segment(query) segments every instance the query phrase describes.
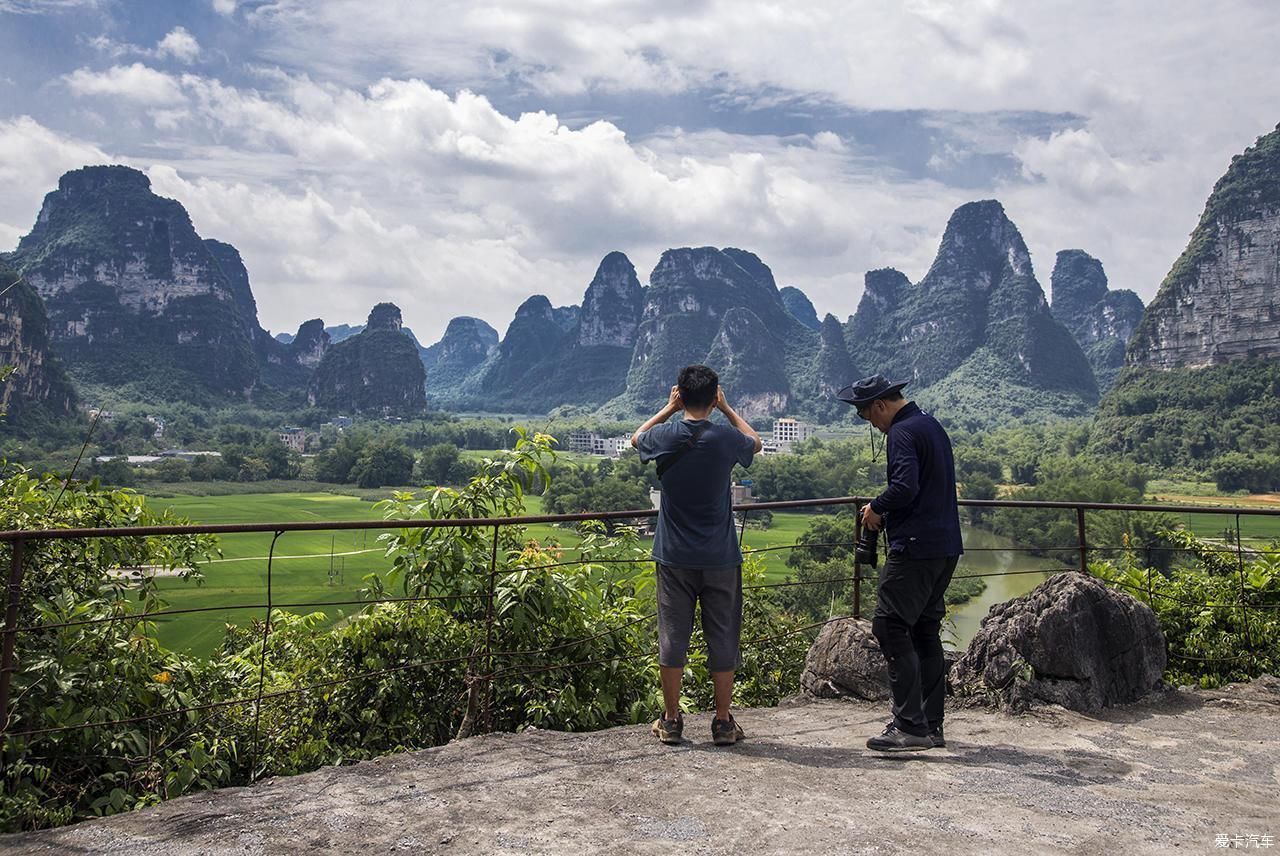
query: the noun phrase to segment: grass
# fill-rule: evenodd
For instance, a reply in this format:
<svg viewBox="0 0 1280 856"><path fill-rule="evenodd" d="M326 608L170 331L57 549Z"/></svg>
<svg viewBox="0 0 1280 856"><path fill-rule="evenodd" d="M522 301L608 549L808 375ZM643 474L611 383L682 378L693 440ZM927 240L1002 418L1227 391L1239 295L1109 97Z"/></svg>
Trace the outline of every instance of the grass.
<svg viewBox="0 0 1280 856"><path fill-rule="evenodd" d="M205 567L205 580L200 586L176 578L157 581L171 609L200 609L232 607L160 619L159 638L168 647L207 656L221 643L226 623L243 624L265 615L265 607L250 605L265 603L267 587L267 559L271 547L272 533L248 533L221 536L222 558ZM387 568L374 530L357 532L288 532L279 538L271 566L273 603L300 605L288 607L298 612L320 610L335 620L358 609L358 605L316 606L324 601L357 601L365 574ZM263 522L377 520L382 516L369 497L310 492L298 493L151 497L148 502L155 508L167 508L196 522L209 524ZM794 544L812 521L812 514L775 513L770 530L747 529L744 545L753 549ZM545 542L554 541L571 548L580 541L574 529L545 524L527 526L528 537ZM767 582L778 582L791 572L785 564L788 550L773 550L762 554ZM541 497L526 497L526 514L544 514Z"/></svg>

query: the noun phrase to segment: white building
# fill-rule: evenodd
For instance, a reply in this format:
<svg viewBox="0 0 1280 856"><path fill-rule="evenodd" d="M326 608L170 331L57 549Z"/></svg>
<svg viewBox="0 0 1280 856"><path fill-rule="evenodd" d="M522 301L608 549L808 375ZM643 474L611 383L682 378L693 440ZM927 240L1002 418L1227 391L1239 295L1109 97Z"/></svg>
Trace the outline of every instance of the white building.
<svg viewBox="0 0 1280 856"><path fill-rule="evenodd" d="M300 453L305 450L307 436L305 430L300 427L286 426L279 430L278 436L281 443L293 451Z"/></svg>
<svg viewBox="0 0 1280 856"><path fill-rule="evenodd" d="M597 433L586 429L577 429L570 431L566 440L566 447L569 451L588 454L592 453L594 441L600 437Z"/></svg>
<svg viewBox="0 0 1280 856"><path fill-rule="evenodd" d="M817 430L815 426L801 422L793 418L786 417L776 419L773 428L773 440L778 452L789 453L793 445L804 441L814 436Z"/></svg>
<svg viewBox="0 0 1280 856"><path fill-rule="evenodd" d="M630 445L630 438L626 436L619 436L606 438L597 436L592 438L591 453L615 458L621 455Z"/></svg>

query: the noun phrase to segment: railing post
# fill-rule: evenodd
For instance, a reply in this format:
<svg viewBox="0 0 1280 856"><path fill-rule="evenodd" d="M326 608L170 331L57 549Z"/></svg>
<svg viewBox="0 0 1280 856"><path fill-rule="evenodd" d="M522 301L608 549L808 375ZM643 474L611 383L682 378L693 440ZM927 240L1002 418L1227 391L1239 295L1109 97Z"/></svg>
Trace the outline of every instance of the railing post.
<svg viewBox="0 0 1280 856"><path fill-rule="evenodd" d="M861 516L855 512L854 569L853 615L855 619L861 619L861 564L857 558L857 544L861 541L862 529Z"/></svg>
<svg viewBox="0 0 1280 856"><path fill-rule="evenodd" d="M24 540L19 539L12 542L12 552L10 570L8 580L3 643L0 658L0 740L7 732L11 718L9 707L12 674L15 668L15 646L23 569ZM0 769L3 769L3 753L0 753Z"/></svg>
<svg viewBox="0 0 1280 856"><path fill-rule="evenodd" d="M493 637L499 533L499 526L495 525L493 531L490 572L488 578L485 626L485 642L484 655L485 671L483 693L482 728L486 732L492 731L492 677L494 669L493 648Z"/></svg>
<svg viewBox="0 0 1280 856"><path fill-rule="evenodd" d="M1249 621L1249 613L1246 601L1246 592L1242 537L1241 534L1240 515L1237 511L1235 515L1235 536L1237 547L1238 567L1240 587L1240 598L1241 614L1246 644L1249 651L1253 652L1253 646Z"/></svg>
<svg viewBox="0 0 1280 856"><path fill-rule="evenodd" d="M276 544L284 531L277 530L273 536L268 555L266 613L262 634L259 669L259 681L255 709L253 731L253 751L250 772L250 781L256 781L260 751L260 719L265 680L265 663L271 623L273 586L272 581L273 558Z"/></svg>
<svg viewBox="0 0 1280 856"><path fill-rule="evenodd" d="M1084 506L1077 506L1076 510L1077 514L1078 543L1079 555L1079 571L1084 574L1088 574L1087 561L1087 550L1088 548L1086 536L1085 511Z"/></svg>

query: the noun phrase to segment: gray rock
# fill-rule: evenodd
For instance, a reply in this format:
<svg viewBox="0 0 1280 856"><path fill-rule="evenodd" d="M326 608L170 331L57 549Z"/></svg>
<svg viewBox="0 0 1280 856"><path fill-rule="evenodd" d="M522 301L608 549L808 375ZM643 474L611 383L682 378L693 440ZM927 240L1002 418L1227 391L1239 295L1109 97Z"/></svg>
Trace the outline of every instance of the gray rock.
<svg viewBox="0 0 1280 856"><path fill-rule="evenodd" d="M949 679L957 694L983 696L1021 711L1034 702L1056 703L1073 710L1093 712L1109 706L1136 701L1160 687L1166 663L1166 644L1152 609L1129 595L1112 590L1098 580L1075 572L1055 575L1024 596L993 606L965 653L953 667Z"/></svg>
<svg viewBox="0 0 1280 856"><path fill-rule="evenodd" d="M859 619L846 619L826 624L808 652L801 680L802 691L810 695L821 698L852 697L867 700L886 700L890 698L889 682L886 664L876 639L872 634L870 621Z"/></svg>

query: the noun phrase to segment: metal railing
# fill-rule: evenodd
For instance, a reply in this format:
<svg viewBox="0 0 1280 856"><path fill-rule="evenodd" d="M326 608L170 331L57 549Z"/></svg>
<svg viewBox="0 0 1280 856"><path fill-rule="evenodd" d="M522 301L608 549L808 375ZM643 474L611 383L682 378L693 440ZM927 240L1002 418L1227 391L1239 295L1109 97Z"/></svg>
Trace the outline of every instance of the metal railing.
<svg viewBox="0 0 1280 856"><path fill-rule="evenodd" d="M655 612L597 634L544 648L522 651L495 650L495 596L500 578L505 574L589 565L652 562L646 558L597 558L580 555L575 559L530 565L499 566L501 528L543 523L568 524L589 521L633 522L658 515L655 509L628 511L487 518L360 521L332 521L26 530L0 531L0 542L11 549L0 663L0 741L20 738L30 740L58 732L129 725L182 714L253 705L253 743L255 754L260 740L259 723L264 702L361 680L435 666L467 664L467 714L476 718L479 731L490 727L490 692L494 682L505 678L656 656L656 650L586 661L501 668L498 662L512 658L544 657L609 635L654 618ZM140 622L156 618L245 609L264 609L256 692L250 696L169 708L133 717L11 731L13 675L19 671L16 642L20 635L117 621ZM272 533L271 546L266 560L265 601L126 613L89 619L19 625L27 547L39 541L238 533ZM276 544L285 533L356 530L395 531L461 527L493 530L483 590L470 594L429 595L312 602L277 602L274 596L273 570ZM310 685L266 692L267 641L272 631L273 612L286 608L433 602L457 604L464 600L484 602L483 642L479 649L453 656L399 664L356 673ZM1087 574L1089 555L1131 549L1127 546L1090 544L1086 513L1137 512L1222 515L1234 519L1235 547L1220 550L1238 557L1241 597L1237 603L1194 604L1211 608L1251 610L1276 607L1244 603L1244 548L1240 534L1242 517L1280 517L1280 509L1203 506L1000 500L960 500L962 506L977 509L1015 508L1060 510L1075 513L1076 543L1070 544L978 548L1042 554L1068 552L1079 557L1074 569ZM810 632L832 622L863 615L863 584L875 582L860 564L852 560L852 574L829 579L759 583L744 587L747 592L803 586L852 583L851 614L803 624L783 633L743 641L743 646L764 645L783 637ZM841 497L782 502L763 502L734 506L741 519L741 539L745 538L751 513L855 507L869 500L864 497ZM803 542L743 549L745 555L797 549L845 549L852 558L854 541L824 544ZM956 579L1070 571L1070 565L1058 564L1054 567L959 575ZM1147 598L1168 596L1153 590L1148 580ZM855 542L862 529L855 514Z"/></svg>

